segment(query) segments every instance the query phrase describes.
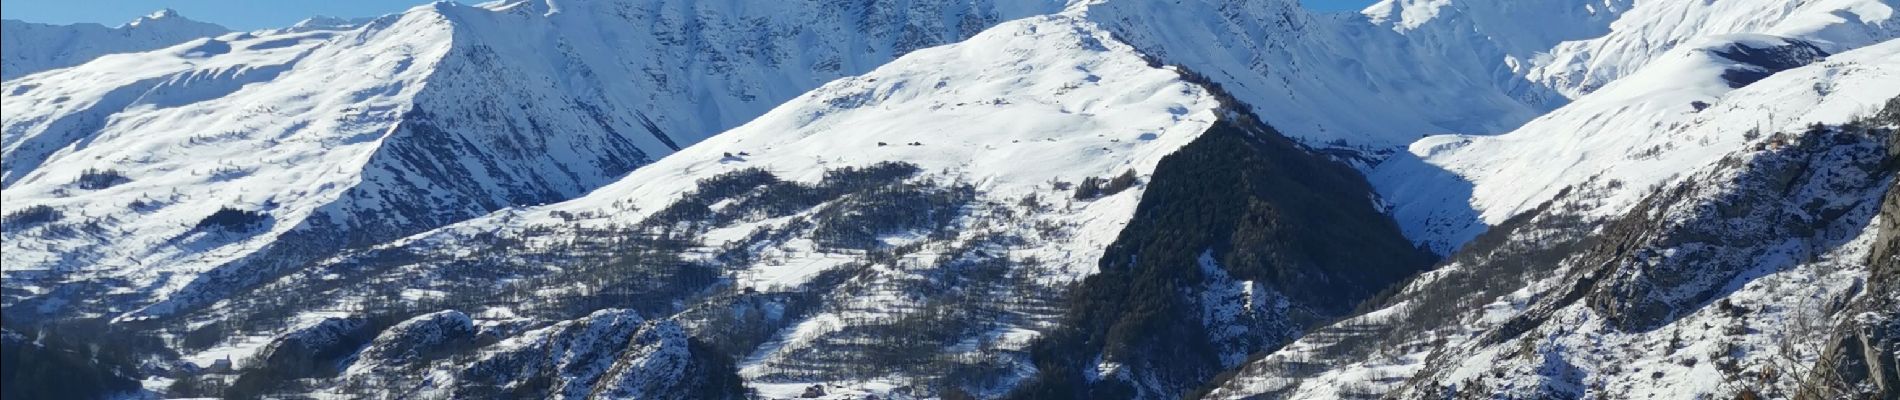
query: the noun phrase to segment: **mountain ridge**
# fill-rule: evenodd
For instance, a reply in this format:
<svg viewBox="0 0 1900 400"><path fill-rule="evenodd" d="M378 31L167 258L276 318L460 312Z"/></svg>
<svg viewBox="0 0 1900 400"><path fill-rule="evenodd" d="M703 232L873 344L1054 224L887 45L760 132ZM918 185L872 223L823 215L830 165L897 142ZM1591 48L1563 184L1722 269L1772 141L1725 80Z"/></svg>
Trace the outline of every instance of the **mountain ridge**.
<svg viewBox="0 0 1900 400"><path fill-rule="evenodd" d="M62 25L35 23L12 19L0 20L0 30L5 38L0 48L5 50L0 57L0 80L8 80L38 72L81 64L102 55L152 50L196 38L220 35L231 31L223 26L191 20L170 9L162 9L115 27L109 27L93 23Z"/></svg>
<svg viewBox="0 0 1900 400"><path fill-rule="evenodd" d="M1876 108L1896 95L1891 0L1751 1L1699 4L1612 0L1493 5L1489 0L1388 1L1359 13L1313 14L1292 1L1154 0L713 3L663 0L436 2L368 21L313 20L287 29L210 36L5 81L4 202L7 321L35 329L124 337L123 347L147 357L145 392L200 396L640 397L911 398L1431 397L1444 393L1530 397L1740 395L1717 379L1754 379L1756 394L1782 393L1836 371L1855 382L1879 381L1879 360L1852 354L1884 345L1879 244L1890 237L1880 195L1893 175ZM1821 298L1871 317L1849 320L1788 298ZM1804 374L1763 375L1776 352L1790 353ZM1799 330L1751 322L1755 318L1801 322ZM1779 236L1747 234L1766 222Z"/></svg>

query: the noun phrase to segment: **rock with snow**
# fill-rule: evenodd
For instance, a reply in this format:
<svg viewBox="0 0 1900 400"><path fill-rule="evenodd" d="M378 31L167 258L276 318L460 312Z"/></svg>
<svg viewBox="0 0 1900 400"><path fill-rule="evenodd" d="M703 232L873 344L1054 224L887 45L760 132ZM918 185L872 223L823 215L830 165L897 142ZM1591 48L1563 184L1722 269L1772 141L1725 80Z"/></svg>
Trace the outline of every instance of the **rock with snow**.
<svg viewBox="0 0 1900 400"><path fill-rule="evenodd" d="M371 373L378 369L408 365L437 358L440 354L473 344L478 332L473 320L467 314L454 310L447 310L418 316L386 328L357 353L348 368L348 375L357 375Z"/></svg>

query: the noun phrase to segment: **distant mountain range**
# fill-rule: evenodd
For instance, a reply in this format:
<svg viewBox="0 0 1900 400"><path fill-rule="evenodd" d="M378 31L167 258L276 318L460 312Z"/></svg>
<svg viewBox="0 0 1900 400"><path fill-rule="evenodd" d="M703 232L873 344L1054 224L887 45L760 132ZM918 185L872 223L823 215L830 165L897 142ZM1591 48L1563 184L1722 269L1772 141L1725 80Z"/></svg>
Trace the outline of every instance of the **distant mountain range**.
<svg viewBox="0 0 1900 400"><path fill-rule="evenodd" d="M237 33L161 11L118 28L6 21L0 107L0 205L8 370L72 370L72 375L8 375L9 397L310 395L349 398L1878 398L1897 395L1896 170L1900 170L1900 27L1894 0L1559 1L1387 0L1359 13L1312 13L1291 0L972 0L720 2L660 0L508 0L469 6L439 1L370 20L312 19L288 28Z"/></svg>

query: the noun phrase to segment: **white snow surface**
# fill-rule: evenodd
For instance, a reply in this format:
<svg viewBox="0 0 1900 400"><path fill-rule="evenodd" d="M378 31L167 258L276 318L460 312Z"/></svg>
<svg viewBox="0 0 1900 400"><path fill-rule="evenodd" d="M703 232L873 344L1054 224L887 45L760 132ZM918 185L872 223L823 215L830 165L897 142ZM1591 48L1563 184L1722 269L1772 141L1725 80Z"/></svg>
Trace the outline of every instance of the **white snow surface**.
<svg viewBox="0 0 1900 400"><path fill-rule="evenodd" d="M785 180L817 181L826 169L885 161L913 162L926 172L948 171L998 198L1046 191L1050 180L1078 181L1085 177L1107 177L1130 168L1146 173L1158 159L1192 140L1215 120L1216 101L1169 69L1149 67L1133 50L1086 21L1058 14L1012 21L958 44L917 51L865 75L841 79L792 100L761 117L631 173L626 178L574 200L488 216L442 229L444 233L558 221L553 211L576 213L623 208L657 211L694 187L699 179L749 167L764 168ZM608 213L617 223L639 219L638 214ZM430 240L427 233L410 240Z"/></svg>
<svg viewBox="0 0 1900 400"><path fill-rule="evenodd" d="M1782 72L1741 88L1732 88L1719 75L1738 64L1708 51L1737 42L1758 45L1785 43L1786 39L1764 35L1720 36L1672 52L1644 69L1507 134L1496 136L1454 135L1433 136L1411 144L1409 151L1377 167L1368 177L1386 200L1394 204L1393 213L1408 236L1444 254L1494 224L1533 208L1573 185L1602 200L1587 213L1599 217L1620 214L1656 186L1669 182L1775 132L1798 131L1813 123L1835 124L1872 113L1888 99L1900 94L1900 40L1892 40L1828 57L1825 61ZM1695 102L1708 105L1697 112Z"/></svg>
<svg viewBox="0 0 1900 400"><path fill-rule="evenodd" d="M1057 238L1006 249L1010 259L1038 259L1045 263L1028 276L1056 287L1092 274L1102 251L1128 221L1139 199L1141 186L1108 197L1060 205L1069 192L1052 188L1049 182L1113 176L1129 169L1146 177L1161 158L1195 139L1217 119L1217 100L1170 69L1152 67L1132 49L1092 23L1068 14L1021 19L996 26L962 43L916 51L867 74L829 83L752 121L634 171L619 182L566 202L504 212L456 224L390 244L452 249L466 237L487 232L520 232L534 226L605 226L635 222L668 205L704 178L744 168L763 168L786 180L817 181L827 169L892 161L913 163L932 176L974 184L982 201L1013 206L1023 197L1034 195L1058 204L1028 215L1066 228ZM876 265L863 293L842 294L836 311L821 312L792 325L740 363L743 376L765 375L763 366L797 361L781 358L839 332L845 321L892 315L919 301L881 284L930 263L939 247L928 247L896 265ZM782 248L782 265L755 265L735 273L743 284L769 291L793 287L817 272L840 265L846 255L828 254L795 240ZM1023 350L1050 316L1032 317L1029 325L1005 327L958 346L973 354ZM881 392L893 387L887 380L845 383L838 393ZM771 393L816 383L752 379L748 381ZM770 218L716 231L745 232L777 221ZM1026 230L1012 234L1035 237L1031 223L1001 227ZM953 242L972 240L984 233L974 229L961 233ZM572 222L561 216L593 216Z"/></svg>
<svg viewBox="0 0 1900 400"><path fill-rule="evenodd" d="M314 21L299 28L203 38L152 52L109 55L83 65L5 81L1 174L7 214L41 205L59 210L59 227L6 231L4 259L9 271L55 272L73 278L122 277L147 298L173 298L179 307L216 300L216 293L341 246L374 244L508 207L564 200L617 180L628 171L749 119L828 80L869 70L913 49L960 40L1002 20L1060 9L1061 2L827 2L720 3L626 0L585 2L511 1L469 6L440 1L360 24ZM265 227L242 233L202 232L193 225L223 207L266 215ZM72 183L86 171L112 171L126 180L107 189L79 189ZM245 258L272 248L298 253L255 262ZM64 236L51 231L82 226L93 234ZM292 231L306 235L291 245L278 240ZM163 315L175 307L165 304L146 311Z"/></svg>
<svg viewBox="0 0 1900 400"><path fill-rule="evenodd" d="M503 209L567 200L619 180L626 172L753 118L827 81L870 70L914 49L961 40L1001 20L1058 12L1096 22L1152 59L1182 66L1224 87L1278 129L1313 146L1344 149L1349 160L1364 168L1420 135L1450 132L1481 134L1508 131L1566 100L1550 87L1524 83L1507 56L1533 58L1528 52L1594 37L1659 45L1599 45L1631 54L1620 68L1631 69L1701 32L1774 31L1842 49L1885 34L1891 4L1866 0L1803 1L1786 12L1755 12L1763 1L1681 10L1653 4L1545 4L1486 9L1480 0L1391 3L1387 14L1318 14L1290 1L1195 0L1182 4L1145 0L954 1L845 3L815 0L759 3L612 0L583 2L514 0L467 7L441 1L366 22L313 19L292 28L203 38L156 51L105 56L86 64L5 81L0 168L6 214L44 205L61 214L53 226L7 231L3 260L11 270L58 274L67 282L120 278L145 301L175 299L146 312L161 314L218 299L217 288L242 287L343 246L372 245ZM261 213L265 226L249 232L203 232L196 223L223 208ZM1513 211L1489 203L1516 204L1539 194L1478 194L1487 219ZM107 188L76 188L74 182L87 171L111 171L126 181ZM1448 232L1410 233L1445 248L1478 225L1462 222ZM1690 26L1659 25L1672 11L1702 18ZM769 279L794 281L808 274L786 271ZM674 179L658 172L631 180Z"/></svg>
<svg viewBox="0 0 1900 400"><path fill-rule="evenodd" d="M1679 148L1660 153L1660 160L1624 160L1619 153L1592 167L1610 179L1632 180L1618 189L1591 182L1595 194L1563 196L1542 218L1573 214L1602 219L1628 214L1641 198L1679 186L1688 200L1641 212L1656 220L1639 228L1646 238L1633 244L1645 249L1616 260L1623 267L1592 272L1626 280L1670 272L1690 275L1678 287L1663 286L1614 300L1675 302L1658 327L1625 329L1583 301L1560 305L1532 330L1495 345L1477 340L1578 282L1578 276L1599 267L1571 256L1553 264L1528 267L1549 271L1491 278L1517 290L1477 301L1482 306L1466 312L1425 309L1404 300L1323 328L1255 362L1215 390L1211 398L1241 398L1264 394L1274 398L1321 399L1374 395L1414 398L1439 397L1444 386L1508 397L1658 398L1675 399L1731 397L1742 388L1780 390L1815 361L1832 327L1847 316L1831 310L1863 293L1869 250L1880 222L1872 211L1893 176L1870 176L1845 162L1877 163L1879 155L1853 145L1832 144L1787 157L1812 157L1814 170L1796 169L1797 185L1737 183L1742 165L1768 156L1790 144L1773 134L1807 135L1809 123L1837 124L1868 114L1900 92L1900 39L1836 55L1828 60L1781 73L1741 89L1694 79L1646 82L1650 93L1623 88L1620 81L1570 106L1590 106L1595 98L1619 93L1659 97L1671 103L1694 98L1696 87L1715 91L1712 107L1684 118L1651 137L1648 130L1630 129L1649 144L1674 143ZM1845 207L1844 218L1810 218L1814 232L1766 240L1733 240L1776 230L1760 219L1723 213L1744 208L1782 208L1781 215L1803 215L1800 207L1838 207ZM1461 259L1410 281L1396 298L1417 299L1413 294L1445 290L1440 277L1473 267ZM1550 236L1533 230L1505 239L1535 248ZM1448 325L1418 327L1413 314L1454 316ZM1742 385L1737 378L1771 370L1784 372L1780 379ZM1694 62L1651 65L1649 69L1707 65L1697 54L1684 54ZM1686 227L1695 232L1721 232L1729 237L1675 237ZM1723 203L1738 190L1755 199L1743 204ZM1715 287L1714 297L1698 303L1694 294L1704 287ZM1740 133L1760 126L1762 135L1751 139ZM1369 352L1345 356L1335 345ZM1394 322L1413 330L1380 331ZM1604 142L1572 144L1588 150ZM1430 146L1415 146L1414 152L1430 152ZM1651 176L1659 170L1682 176ZM1594 140L1620 131L1603 131Z"/></svg>
<svg viewBox="0 0 1900 400"><path fill-rule="evenodd" d="M8 80L43 71L77 65L107 54L137 52L166 47L193 39L220 35L231 31L219 25L190 20L169 9L162 9L119 26L109 27L94 23L59 25L28 22L12 19L0 20L0 80Z"/></svg>
<svg viewBox="0 0 1900 400"><path fill-rule="evenodd" d="M984 201L1010 205L1028 195L1065 199L1050 183L1136 171L1141 176L1217 120L1217 100L1179 75L1188 70L1222 86L1278 129L1310 145L1351 150L1409 236L1442 252L1573 187L1591 190L1584 214L1598 219L1619 215L1648 193L1762 140L1743 133L1787 131L1862 115L1900 92L1900 40L1893 40L1896 0L1588 1L1388 0L1357 15L1312 14L1290 0L892 1L863 4L816 0L753 2L535 0L464 6L442 1L366 22L317 18L287 29L203 37L140 53L108 55L69 67L19 77L7 56L0 183L7 215L45 205L61 214L56 222L5 231L0 257L13 288L45 294L42 282L130 282L115 293L180 300L147 311L218 299L203 292L246 283L199 278L273 246L288 234L328 229L320 238L447 249L474 235L571 224L621 225L664 207L705 177L756 166L787 180L817 181L826 169L891 161L913 162L931 176L973 183ZM1030 217L1065 227L1065 235L1013 249L1005 257L1047 262L1036 277L1054 286L1087 276L1140 201L1140 185L1121 194L1060 205ZM789 394L816 382L759 379L850 321L890 316L913 299L874 285L784 329L739 365L751 385L769 394ZM1837 55L1734 89L1721 75L1741 64L1713 53L1727 45L1778 46L1808 42ZM796 240L773 250L779 263L732 271L738 284L770 291L794 288L843 261ZM654 329L658 344L620 362L586 359L585 380L657 381L622 372L679 365L678 327L601 313ZM1408 376L1426 364L1425 353L1409 353L1332 370L1300 387L1302 396L1337 397L1328 387ZM1805 266L1749 284L1825 281L1810 289L1743 287L1739 301L1824 295L1855 278ZM1001 327L946 351L969 353L1021 351L1045 327L1030 323ZM1215 322L1278 303L1248 282L1224 281L1202 301L1244 297L1248 309L1216 309L1202 318ZM222 207L260 212L268 221L256 232L209 232L193 226ZM1540 282L1486 305L1479 320L1490 325L1514 315L1552 282ZM839 384L838 395L883 394L908 382L892 377ZM1708 381L1684 378L1665 385L1626 387L1622 393L1702 393ZM191 359L249 354L265 343L240 338ZM869 269L875 280L903 276L926 255ZM108 188L84 188L75 182L92 171L112 171L125 179ZM766 220L722 228L709 236L731 238L784 221ZM1554 354L1588 348L1573 335L1536 345ZM558 327L504 341L501 347L532 348ZM239 271L220 275L258 280L274 271ZM1595 335L1589 315L1562 316ZM1617 342L1648 345L1655 335L1626 335ZM1826 257L1846 259L1860 250L1852 244ZM1303 340L1286 348L1297 357L1315 343ZM177 17L156 16L126 29ZM1688 316L1686 327L1714 317Z"/></svg>
<svg viewBox="0 0 1900 400"><path fill-rule="evenodd" d="M1883 0L1680 1L1674 0L1576 0L1536 1L1488 0L1385 0L1362 11L1372 21L1417 38L1441 43L1444 51L1467 55L1488 65L1500 66L1494 79L1549 89L1567 98L1577 99L1664 57L1671 50L1709 36L1743 33L1760 33L1813 41L1829 52L1839 52L1892 38L1900 28L1895 11L1900 2Z"/></svg>
<svg viewBox="0 0 1900 400"><path fill-rule="evenodd" d="M1185 0L1181 2L1100 0L1081 11L1139 49L1166 64L1182 66L1221 86L1278 130L1311 146L1344 148L1369 159L1424 135L1448 132L1495 133L1506 131L1556 105L1515 95L1512 88L1491 82L1488 74L1497 67L1495 61L1467 62L1430 38L1414 38L1373 24L1354 15L1318 13L1300 8L1296 1Z"/></svg>
<svg viewBox="0 0 1900 400"><path fill-rule="evenodd" d="M9 212L32 206L55 206L68 215L97 221L115 233L106 236L74 237L8 230L4 260L11 270L95 268L101 273L174 288L183 281L159 282L161 275L199 272L253 251L318 212L361 178L354 171L365 166L431 72L416 65L434 63L450 51L450 31L438 14L418 12L385 20L378 28L346 32L308 32L267 37L203 38L150 53L110 55L77 67L5 82L5 209ZM257 210L276 220L262 232L246 237L218 237L220 233L193 233L193 224L222 207ZM100 190L77 189L71 183L88 170L115 171L130 181Z"/></svg>

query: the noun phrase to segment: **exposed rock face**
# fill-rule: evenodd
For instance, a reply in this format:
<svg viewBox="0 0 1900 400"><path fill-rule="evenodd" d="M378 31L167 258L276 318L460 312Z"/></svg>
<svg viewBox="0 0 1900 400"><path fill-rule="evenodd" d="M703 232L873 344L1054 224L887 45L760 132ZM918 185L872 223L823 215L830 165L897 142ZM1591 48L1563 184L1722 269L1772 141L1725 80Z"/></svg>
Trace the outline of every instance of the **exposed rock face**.
<svg viewBox="0 0 1900 400"><path fill-rule="evenodd" d="M687 398L717 400L728 399L745 399L747 393L731 361L710 348L691 339L680 325L667 321L643 327L629 343L628 347L594 392L594 398Z"/></svg>
<svg viewBox="0 0 1900 400"><path fill-rule="evenodd" d="M1815 258L1817 249L1833 249L1842 238L1834 225L1866 205L1866 199L1841 194L1879 190L1892 177L1882 166L1884 155L1876 138L1854 137L1868 133L1835 134L1822 127L1820 131L1768 139L1788 149L1748 160L1747 171L1727 180L1684 184L1649 199L1626 219L1608 227L1598 252L1611 255L1609 259L1591 258L1583 262L1603 262L1608 266L1595 279L1603 280L1588 297L1590 306L1623 329L1646 330L1673 319L1713 300L1739 276L1764 266L1765 259L1786 258L1789 262ZM1787 240L1811 241L1815 246L1805 250L1762 245ZM1874 150L1835 147L1839 143L1857 141ZM1726 191L1711 197L1709 190ZM1738 158L1724 164L1743 164Z"/></svg>
<svg viewBox="0 0 1900 400"><path fill-rule="evenodd" d="M719 361L721 356L696 343L675 323L666 320L648 321L627 310L604 310L582 318L523 333L495 344L495 348L467 365L444 365L447 381L424 381L421 395L428 398L517 397L557 398L728 399L743 398L743 390L729 361Z"/></svg>
<svg viewBox="0 0 1900 400"><path fill-rule="evenodd" d="M571 398L585 397L614 362L617 357L647 320L628 310L603 310L583 318L559 323L514 337L497 344L497 349L465 367L456 367L456 384L443 383L441 387L449 397L512 394L520 396Z"/></svg>
<svg viewBox="0 0 1900 400"><path fill-rule="evenodd" d="M348 369L348 375L370 374L380 369L397 368L433 359L441 354L469 345L477 338L478 330L469 316L459 311L446 310L411 318L385 329L356 354Z"/></svg>
<svg viewBox="0 0 1900 400"><path fill-rule="evenodd" d="M251 397L280 390L292 380L307 378L328 378L342 372L348 357L355 354L389 323L385 318L350 317L346 318L326 318L280 335L258 352L225 394L236 397Z"/></svg>
<svg viewBox="0 0 1900 400"><path fill-rule="evenodd" d="M1843 311L1845 318L1835 330L1826 351L1818 361L1803 386L1806 390L1797 394L1802 399L1837 398L1843 396L1859 396L1867 398L1900 398L1900 317L1894 310L1900 310L1900 179L1888 187L1877 218L1877 232L1867 260L1870 270L1866 288L1854 305ZM1900 171L1900 133L1890 132L1888 140L1888 155L1883 165L1889 177ZM1891 126L1900 126L1900 98L1892 99L1874 121Z"/></svg>

